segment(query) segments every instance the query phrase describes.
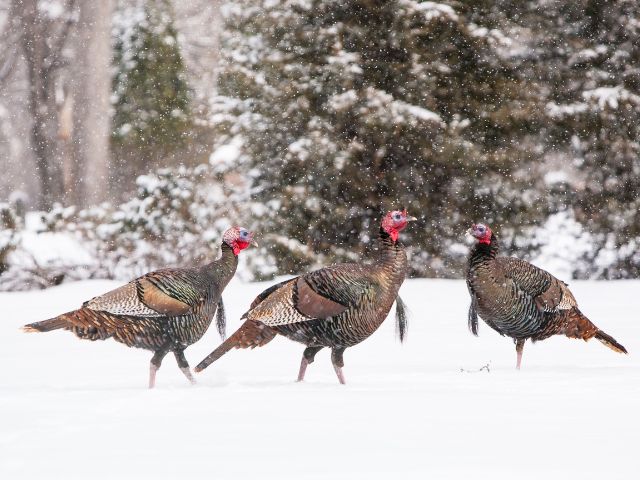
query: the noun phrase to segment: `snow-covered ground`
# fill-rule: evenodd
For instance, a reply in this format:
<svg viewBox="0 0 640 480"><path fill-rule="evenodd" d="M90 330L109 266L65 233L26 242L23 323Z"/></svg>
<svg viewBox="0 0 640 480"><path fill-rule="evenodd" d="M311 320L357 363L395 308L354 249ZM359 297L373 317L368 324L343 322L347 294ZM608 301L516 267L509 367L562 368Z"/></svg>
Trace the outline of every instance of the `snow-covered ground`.
<svg viewBox="0 0 640 480"><path fill-rule="evenodd" d="M70 333L24 334L18 329L22 324L43 319L79 306L82 301L118 285L108 281L86 281L42 291L0 294L0 479L171 478L202 479L392 479L521 479L556 478L606 479L637 478L640 468L637 452L640 417L640 281L612 282L572 282L571 286L584 312L629 349L629 356L614 353L595 340L589 343L557 337L525 348L522 372L515 371L515 346L481 323L480 338L472 337L466 326L468 295L462 281L418 280L406 282L401 291L412 314L407 344L401 345L395 338L392 317L368 340L345 353L347 386L337 384L326 350L320 353L309 368L305 384L294 383L303 347L280 337L255 351L233 351L197 376L199 385L189 386L170 355L165 358L155 391L146 389L150 352L127 348L112 341L96 342L80 341ZM230 331L237 329L239 316L265 284L244 284L235 280L225 294ZM192 367L220 342L213 327L199 343L186 350ZM490 371L476 371L488 363Z"/></svg>

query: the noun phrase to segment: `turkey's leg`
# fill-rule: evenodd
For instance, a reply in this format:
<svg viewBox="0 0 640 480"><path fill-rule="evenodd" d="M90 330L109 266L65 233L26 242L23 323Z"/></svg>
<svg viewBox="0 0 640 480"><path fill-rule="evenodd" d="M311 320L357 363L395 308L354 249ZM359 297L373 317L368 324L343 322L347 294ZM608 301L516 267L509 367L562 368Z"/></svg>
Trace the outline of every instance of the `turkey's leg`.
<svg viewBox="0 0 640 480"><path fill-rule="evenodd" d="M346 348L336 348L332 350L331 358L334 368L340 384L346 384L345 379L342 370L343 365L344 367L343 354Z"/></svg>
<svg viewBox="0 0 640 480"><path fill-rule="evenodd" d="M303 355L300 366L299 373L297 381L300 382L304 380L306 369L309 364L313 363L315 355L324 347L318 346L313 347L309 346L304 350Z"/></svg>
<svg viewBox="0 0 640 480"><path fill-rule="evenodd" d="M516 368L520 371L521 365L522 357L525 340L523 339L517 339L516 342L517 362Z"/></svg>
<svg viewBox="0 0 640 480"><path fill-rule="evenodd" d="M184 354L184 350L177 350L173 352L177 362L180 369L186 377L190 382L191 384L195 384L196 382L192 375L187 361Z"/></svg>
<svg viewBox="0 0 640 480"><path fill-rule="evenodd" d="M151 389L155 387L155 383L156 373L159 369L161 365L163 359L169 351L169 347L163 347L155 352L150 362L149 387Z"/></svg>

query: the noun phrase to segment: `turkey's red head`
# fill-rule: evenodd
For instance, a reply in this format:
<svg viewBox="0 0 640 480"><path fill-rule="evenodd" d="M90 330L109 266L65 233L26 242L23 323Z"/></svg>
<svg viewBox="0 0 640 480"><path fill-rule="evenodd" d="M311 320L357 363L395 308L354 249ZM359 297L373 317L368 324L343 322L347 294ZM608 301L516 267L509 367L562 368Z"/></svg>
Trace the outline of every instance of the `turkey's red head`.
<svg viewBox="0 0 640 480"><path fill-rule="evenodd" d="M416 217L408 216L406 209L404 210L397 210L388 212L383 219L381 226L384 231L389 234L393 241L397 241L400 232L406 227L408 222L417 220Z"/></svg>
<svg viewBox="0 0 640 480"><path fill-rule="evenodd" d="M223 242L230 246L233 250L234 254L237 255L242 250L253 244L257 247L257 243L253 239L253 233L244 228L235 226L228 229L223 236Z"/></svg>
<svg viewBox="0 0 640 480"><path fill-rule="evenodd" d="M490 245L491 243L492 231L487 225L480 223L476 224L473 224L470 230L471 235L477 239L478 243Z"/></svg>

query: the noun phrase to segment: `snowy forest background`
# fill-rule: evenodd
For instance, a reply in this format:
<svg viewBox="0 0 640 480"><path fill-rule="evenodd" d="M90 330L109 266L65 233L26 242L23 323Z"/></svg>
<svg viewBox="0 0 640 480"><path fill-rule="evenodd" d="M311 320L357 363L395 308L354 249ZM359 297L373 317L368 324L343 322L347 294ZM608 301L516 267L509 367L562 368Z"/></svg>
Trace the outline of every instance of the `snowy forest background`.
<svg viewBox="0 0 640 480"><path fill-rule="evenodd" d="M483 220L499 231L506 252L530 259L566 278L637 278L640 274L640 4L635 0L421 2L417 1L203 0L184 2L163 0L0 0L0 290L44 287L79 278L129 278L161 266L191 264L216 255L221 232L233 223L255 230L261 247L249 251L238 274L257 279L297 272L334 261L360 258L373 246L381 211L403 205L422 222L406 234L413 276L461 277L467 250L463 235L471 222Z"/></svg>

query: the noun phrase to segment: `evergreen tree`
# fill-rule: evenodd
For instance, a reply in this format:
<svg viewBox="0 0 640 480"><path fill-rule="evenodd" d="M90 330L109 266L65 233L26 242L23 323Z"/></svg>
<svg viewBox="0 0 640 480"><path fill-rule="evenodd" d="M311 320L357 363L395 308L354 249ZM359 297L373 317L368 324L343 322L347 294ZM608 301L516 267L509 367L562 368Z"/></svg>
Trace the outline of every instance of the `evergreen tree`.
<svg viewBox="0 0 640 480"><path fill-rule="evenodd" d="M113 144L121 150L135 151L133 156L149 161L167 155L183 145L191 127L191 119L189 107L189 90L185 76L185 66L182 59L176 31L173 24L173 16L170 0L139 0L132 6L121 2L116 17L115 60L116 72L113 82L115 114L113 120Z"/></svg>
<svg viewBox="0 0 640 480"><path fill-rule="evenodd" d="M19 242L20 232L23 226L21 219L13 205L4 202L0 202L0 275L9 268L8 256L16 247Z"/></svg>
<svg viewBox="0 0 640 480"><path fill-rule="evenodd" d="M411 242L421 254L413 256L415 272L458 275L463 250L449 247L460 242L470 221L481 218L494 224L523 224L527 216L545 213L532 208L537 199L533 190L522 183L527 176L515 168L522 159L535 159L537 154L526 140L535 130L539 115L530 86L518 76L510 59L509 40L499 31L468 21L447 4L406 0L383 1L285 0L269 2L246 0L228 4L223 66L219 79L219 95L214 106L220 146L238 145L241 164L252 177L255 199L265 204L268 229L304 242L315 255L327 253L334 259L348 258L350 252L360 255L360 246L375 237L378 220L385 209L404 205L427 222L411 233ZM301 270L303 259L289 253L278 255L281 271Z"/></svg>
<svg viewBox="0 0 640 480"><path fill-rule="evenodd" d="M529 50L538 53L529 60L530 67L547 93L545 98L547 118L539 143L547 152L559 152L578 169L577 181L570 182L571 194L567 196L567 208L572 209L577 219L593 233L594 248L591 254L591 270L582 274L611 278L636 277L640 274L640 144L640 69L640 3L633 0L583 0L575 2L534 2L523 4L517 17L530 28L533 37Z"/></svg>

